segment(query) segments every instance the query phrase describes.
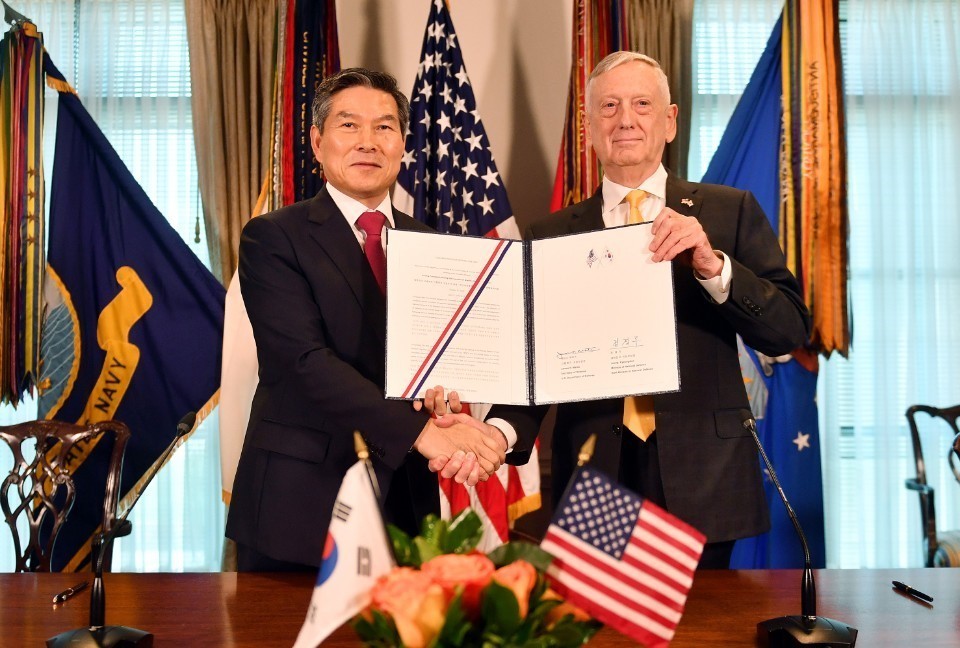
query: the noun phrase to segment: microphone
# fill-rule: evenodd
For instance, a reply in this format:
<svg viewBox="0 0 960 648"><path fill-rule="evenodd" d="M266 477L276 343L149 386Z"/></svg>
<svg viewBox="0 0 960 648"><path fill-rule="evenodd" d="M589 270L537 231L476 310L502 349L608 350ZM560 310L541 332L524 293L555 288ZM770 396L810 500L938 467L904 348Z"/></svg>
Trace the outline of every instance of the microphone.
<svg viewBox="0 0 960 648"><path fill-rule="evenodd" d="M133 500L121 517L115 520L109 531L100 533L94 538L92 556L95 576L91 590L89 627L67 631L47 640L46 644L48 648L134 646L149 648L153 646L153 635L146 631L124 626L105 626L105 590L102 577L103 558L109 545L117 538L129 535L132 530L132 525L127 518L135 505L183 437L193 429L196 419L196 412L188 412L177 424L175 436L152 468L146 480L138 490Z"/></svg>
<svg viewBox="0 0 960 648"><path fill-rule="evenodd" d="M749 410L743 408L740 412L743 427L750 432L800 541L804 555L804 566L801 584L801 614L770 619L757 624L759 646L773 648L803 646L813 646L838 648L855 646L858 630L843 622L824 617L818 617L816 613L816 588L812 570L809 547L799 521L786 495L758 437L756 430L756 422Z"/></svg>

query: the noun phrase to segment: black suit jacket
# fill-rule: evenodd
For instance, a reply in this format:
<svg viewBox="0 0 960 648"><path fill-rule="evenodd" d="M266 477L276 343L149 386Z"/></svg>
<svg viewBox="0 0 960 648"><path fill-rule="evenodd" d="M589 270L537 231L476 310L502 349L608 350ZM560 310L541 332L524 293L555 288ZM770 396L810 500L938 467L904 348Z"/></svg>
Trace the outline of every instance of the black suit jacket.
<svg viewBox="0 0 960 648"><path fill-rule="evenodd" d="M716 303L695 279L689 266L673 261L681 387L679 392L654 396L657 443L667 509L702 531L713 543L762 533L770 527L756 450L749 434L742 425L741 410L749 407L738 360L736 333L752 348L773 356L787 353L804 343L809 333L809 317L796 279L787 269L777 240L753 194L726 187L692 183L669 177L666 205L681 214L698 217L713 247L726 253L732 262L731 293L723 304ZM631 433L622 426L623 399L558 404L552 451L553 497L560 497L575 466L577 451L591 433L598 432L598 443L592 464L615 477L635 468L621 460L621 435ZM546 218L528 229L527 238L540 238L603 229L601 190L590 198ZM489 414L510 420L518 431L538 428L546 408L496 408Z"/></svg>
<svg viewBox="0 0 960 648"><path fill-rule="evenodd" d="M242 231L239 266L241 289L257 343L260 376L236 477L226 532L229 537L275 559L319 565L334 502L344 473L356 460L351 431L361 429L371 450L390 520L413 532L424 514L439 511L437 478L427 470L425 458L409 450L426 422L426 413L413 411L409 402L385 400L383 392L385 367L385 301L353 232L325 188L316 197L251 220ZM426 226L394 209L394 224L399 229L430 230Z"/></svg>

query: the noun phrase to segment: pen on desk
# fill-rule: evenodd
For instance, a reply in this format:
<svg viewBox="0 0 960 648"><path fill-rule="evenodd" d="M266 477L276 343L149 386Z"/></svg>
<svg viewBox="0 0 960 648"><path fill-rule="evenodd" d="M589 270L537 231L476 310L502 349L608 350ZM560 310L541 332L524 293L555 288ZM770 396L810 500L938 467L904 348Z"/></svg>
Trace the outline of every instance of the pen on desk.
<svg viewBox="0 0 960 648"><path fill-rule="evenodd" d="M930 596L911 587L899 581L892 581L893 587L900 591L920 599L932 603L934 599Z"/></svg>
<svg viewBox="0 0 960 648"><path fill-rule="evenodd" d="M57 604L62 603L81 591L85 589L88 585L88 581L83 581L57 594L53 598L53 604Z"/></svg>

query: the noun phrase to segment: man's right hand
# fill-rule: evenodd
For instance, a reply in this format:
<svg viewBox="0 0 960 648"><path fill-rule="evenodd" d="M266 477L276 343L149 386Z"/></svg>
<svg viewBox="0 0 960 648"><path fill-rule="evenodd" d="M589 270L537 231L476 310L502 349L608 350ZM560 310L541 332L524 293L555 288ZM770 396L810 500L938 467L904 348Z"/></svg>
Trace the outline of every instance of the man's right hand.
<svg viewBox="0 0 960 648"><path fill-rule="evenodd" d="M442 420L443 428L438 427L434 419L429 419L413 447L429 460L438 460L430 463L431 469L437 470L440 465L449 464L448 469L461 462L469 463L475 460L481 470L478 480L485 481L505 462L505 450L496 435L496 429L465 414L448 414ZM467 483L477 483L472 479L468 479ZM485 426L491 428L490 432L484 430ZM453 470L455 474L461 471Z"/></svg>

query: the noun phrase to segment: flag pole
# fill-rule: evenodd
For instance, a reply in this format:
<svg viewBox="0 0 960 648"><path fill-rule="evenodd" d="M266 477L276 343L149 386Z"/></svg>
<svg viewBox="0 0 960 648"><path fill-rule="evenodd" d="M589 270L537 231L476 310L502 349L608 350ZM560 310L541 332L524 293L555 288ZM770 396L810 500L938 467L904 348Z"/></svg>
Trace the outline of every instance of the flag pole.
<svg viewBox="0 0 960 648"><path fill-rule="evenodd" d="M583 468L592 458L596 447L597 435L595 432L590 435L581 447L577 457L577 466L573 472L566 485L563 493L560 499L554 500L556 502L563 502L568 498L571 485L576 482L579 475Z"/></svg>
<svg viewBox="0 0 960 648"><path fill-rule="evenodd" d="M375 471L370 460L370 456L368 447L360 431L356 429L353 431L355 451L358 458L363 464L375 496L381 524L387 541L387 545L394 565L398 565L399 563L387 525L385 518L382 502L381 493Z"/></svg>

